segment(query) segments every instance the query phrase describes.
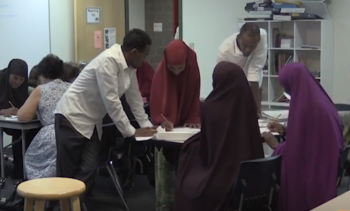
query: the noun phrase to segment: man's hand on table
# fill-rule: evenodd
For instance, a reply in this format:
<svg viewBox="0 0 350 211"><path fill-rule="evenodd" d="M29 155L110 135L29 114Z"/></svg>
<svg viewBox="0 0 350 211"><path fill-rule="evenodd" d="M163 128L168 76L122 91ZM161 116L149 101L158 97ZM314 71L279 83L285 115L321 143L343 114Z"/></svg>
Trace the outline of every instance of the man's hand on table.
<svg viewBox="0 0 350 211"><path fill-rule="evenodd" d="M136 129L135 133L135 137L149 137L154 136L157 132L157 130L155 128L151 127L145 127L147 128L142 128Z"/></svg>
<svg viewBox="0 0 350 211"><path fill-rule="evenodd" d="M201 125L199 124L190 123L186 123L185 122L184 127L192 128L196 128L200 129Z"/></svg>

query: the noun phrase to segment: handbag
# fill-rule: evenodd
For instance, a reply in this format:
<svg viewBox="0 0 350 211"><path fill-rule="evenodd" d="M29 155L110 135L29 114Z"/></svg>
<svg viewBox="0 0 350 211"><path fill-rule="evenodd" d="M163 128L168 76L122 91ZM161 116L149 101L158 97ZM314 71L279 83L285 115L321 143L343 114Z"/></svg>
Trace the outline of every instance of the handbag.
<svg viewBox="0 0 350 211"><path fill-rule="evenodd" d="M24 198L18 195L17 193L17 189L18 185L23 181L19 180L14 180L10 178L0 178L0 210L9 211L18 211L23 210L24 206Z"/></svg>

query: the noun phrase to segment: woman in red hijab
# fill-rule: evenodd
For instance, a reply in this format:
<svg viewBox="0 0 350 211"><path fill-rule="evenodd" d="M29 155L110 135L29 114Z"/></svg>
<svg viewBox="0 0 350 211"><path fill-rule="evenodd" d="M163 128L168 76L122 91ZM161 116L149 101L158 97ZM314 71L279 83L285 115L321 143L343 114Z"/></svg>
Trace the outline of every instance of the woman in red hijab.
<svg viewBox="0 0 350 211"><path fill-rule="evenodd" d="M151 91L151 99L150 103L151 115L154 124L161 124L165 121L162 115L176 127L187 127L200 128L200 74L197 60L196 53L181 40L172 40L165 50L164 56L155 74ZM164 123L163 126L169 126ZM173 129L168 127L165 129Z"/></svg>
<svg viewBox="0 0 350 211"><path fill-rule="evenodd" d="M162 125L166 130L170 130L174 127L185 127L200 128L200 73L195 52L191 49L181 40L174 40L165 48L164 56L154 76L151 92L150 109L151 117L155 125ZM173 198L173 189L175 182L175 176L174 167L165 159L162 148L159 152L156 148L155 153L156 199L156 210L171 210ZM166 121L163 116L168 120ZM167 124L167 121L171 123Z"/></svg>
<svg viewBox="0 0 350 211"><path fill-rule="evenodd" d="M151 90L152 83L155 71L154 70L150 64L146 61L144 61L141 67L137 68L137 76L139 88L140 91L145 103L149 102L150 98Z"/></svg>

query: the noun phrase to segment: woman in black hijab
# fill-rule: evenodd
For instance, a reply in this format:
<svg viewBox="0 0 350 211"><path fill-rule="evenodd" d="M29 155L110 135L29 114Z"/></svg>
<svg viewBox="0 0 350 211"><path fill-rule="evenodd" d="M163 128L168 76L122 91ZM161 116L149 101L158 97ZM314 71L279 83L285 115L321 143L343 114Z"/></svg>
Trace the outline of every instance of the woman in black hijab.
<svg viewBox="0 0 350 211"><path fill-rule="evenodd" d="M26 62L22 60L18 59L14 59L10 61L10 62L7 68L1 71L0 72L0 115L16 115L18 110L24 103L28 97L28 67Z"/></svg>
<svg viewBox="0 0 350 211"><path fill-rule="evenodd" d="M20 59L12 59L9 64L8 67L1 71L0 72L0 115L16 115L18 110L25 102L28 97L28 67L26 62ZM12 149L14 161L13 179L23 179L23 164L22 145L21 140L19 142L13 145ZM4 132L11 136L12 136L12 142L19 141L21 137L21 131L12 129L4 129ZM36 130L28 131L26 135L27 145L28 146L35 135L37 131Z"/></svg>
<svg viewBox="0 0 350 211"><path fill-rule="evenodd" d="M175 211L214 211L229 210L230 206L233 188L236 181L240 163L246 160L264 158L262 142L257 116L257 108L249 84L243 71L238 65L227 62L221 62L216 65L213 75L213 89L202 105L201 116L201 132L185 142L181 149L176 179L175 202L174 200Z"/></svg>

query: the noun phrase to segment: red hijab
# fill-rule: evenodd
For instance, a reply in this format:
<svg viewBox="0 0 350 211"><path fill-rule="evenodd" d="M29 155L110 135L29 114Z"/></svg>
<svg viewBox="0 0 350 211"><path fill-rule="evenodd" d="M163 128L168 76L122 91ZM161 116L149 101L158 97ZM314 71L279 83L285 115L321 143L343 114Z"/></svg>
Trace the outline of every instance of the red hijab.
<svg viewBox="0 0 350 211"><path fill-rule="evenodd" d="M151 65L146 61L144 61L141 67L137 68L137 77L138 81L139 89L141 93L142 97L147 99L147 103L150 99L150 98L152 82L154 75L155 72Z"/></svg>
<svg viewBox="0 0 350 211"><path fill-rule="evenodd" d="M200 74L197 60L196 53L191 49L181 40L172 40L165 50L164 56L154 76L151 92L150 106L151 118L155 124L159 124L164 121L161 115L162 114L171 122L176 126L183 126L185 123L200 124ZM184 70L178 75L173 74L172 72L168 70L168 65L173 66L178 66L183 64L186 65Z"/></svg>

